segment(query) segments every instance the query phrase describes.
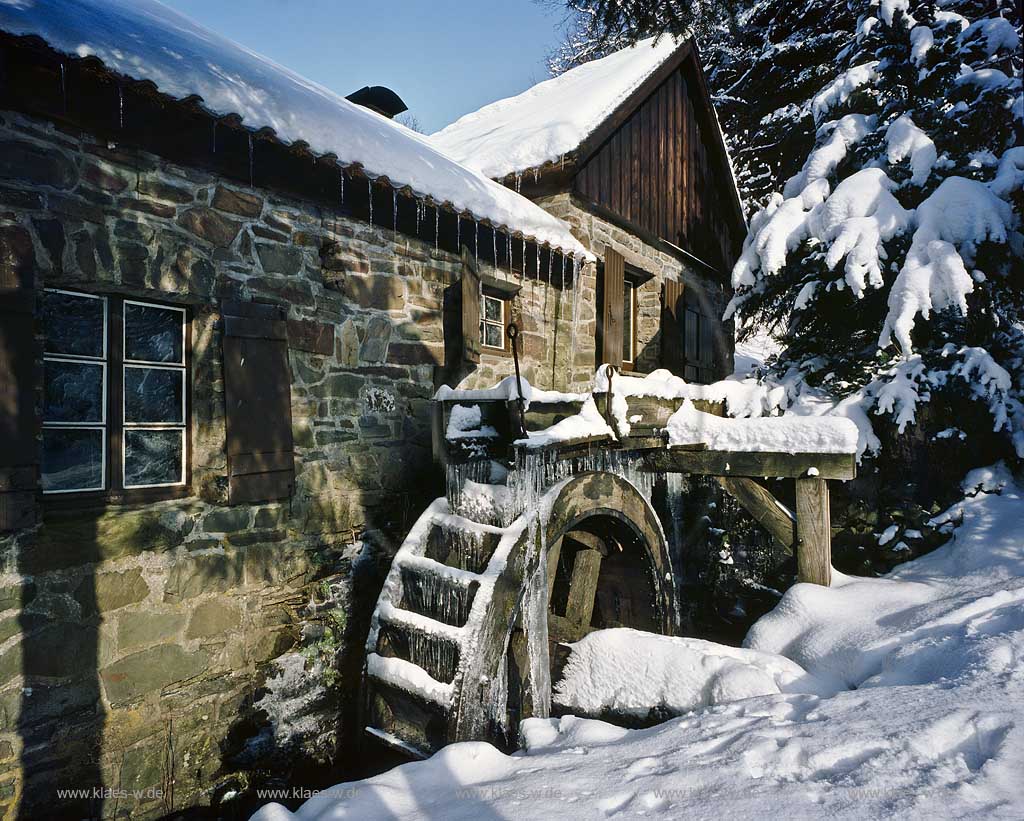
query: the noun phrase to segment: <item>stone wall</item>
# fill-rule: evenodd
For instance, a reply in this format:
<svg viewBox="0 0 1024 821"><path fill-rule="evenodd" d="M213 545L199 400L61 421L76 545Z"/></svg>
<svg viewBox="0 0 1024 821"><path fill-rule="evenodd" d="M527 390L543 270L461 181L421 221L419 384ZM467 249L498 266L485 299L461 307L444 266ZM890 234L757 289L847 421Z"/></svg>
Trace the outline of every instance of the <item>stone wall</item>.
<svg viewBox="0 0 1024 821"><path fill-rule="evenodd" d="M363 640L382 577L408 526L442 487L430 453L429 409L437 365L443 364L446 293L462 275L460 259L416 239L163 161L142 151L112 146L10 113L0 115L0 266L30 262L40 288L56 286L188 305L192 316L192 496L142 505L70 508L48 498L40 503L38 525L0 538L0 811L52 817L87 815L153 817L243 791L262 771L286 779L300 766L323 766L336 781L341 760L354 744ZM288 308L296 488L291 500L272 504L227 506L224 407L219 306L221 298L271 300ZM584 388L594 362L593 266L581 275L580 323L572 334L573 290L527 281L515 308L524 329L524 371L534 385L567 389ZM466 384L489 384L512 371L511 358L486 355ZM101 790L58 801L56 789Z"/></svg>
<svg viewBox="0 0 1024 821"><path fill-rule="evenodd" d="M570 224L573 233L585 247L601 259L608 247L622 254L627 265L653 276L639 287L637 293L637 350L636 371L649 372L660 367L661 346L660 339L663 282L667 279L681 280L691 292L696 294L707 316L718 318L722 316L730 297L727 279L703 272L697 263L687 263L681 258L654 247L593 213L569 193L563 193L536 200L541 207ZM715 337L715 359L718 379L733 372L734 327L731 321L719 323L719 331ZM596 329L596 323L590 332L592 337Z"/></svg>

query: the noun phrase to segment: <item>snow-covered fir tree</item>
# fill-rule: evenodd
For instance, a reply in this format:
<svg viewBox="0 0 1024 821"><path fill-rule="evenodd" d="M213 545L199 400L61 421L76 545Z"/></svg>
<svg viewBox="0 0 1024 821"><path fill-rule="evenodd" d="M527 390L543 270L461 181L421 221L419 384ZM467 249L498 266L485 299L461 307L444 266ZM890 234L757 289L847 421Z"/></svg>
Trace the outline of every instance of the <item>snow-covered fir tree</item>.
<svg viewBox="0 0 1024 821"><path fill-rule="evenodd" d="M816 142L802 166L751 220L749 234L732 279L736 294L731 305L747 333L770 326L785 346L773 368L785 377L792 396L810 385L845 400L849 413L891 416L901 431L918 416L919 406L938 396L968 396L982 403L1017 455L1024 457L1024 241L1021 230L1024 165L1019 16L1012 2L883 0L854 4L860 11L848 45L836 57L842 71L792 113L796 121L809 114L817 125ZM869 431L864 444L870 450L879 444Z"/></svg>

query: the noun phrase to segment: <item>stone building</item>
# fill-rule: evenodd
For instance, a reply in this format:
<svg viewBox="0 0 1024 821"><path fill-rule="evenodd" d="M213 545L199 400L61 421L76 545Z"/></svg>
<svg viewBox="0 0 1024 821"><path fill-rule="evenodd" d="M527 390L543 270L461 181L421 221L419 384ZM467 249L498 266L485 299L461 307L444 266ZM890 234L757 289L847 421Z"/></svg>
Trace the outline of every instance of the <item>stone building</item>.
<svg viewBox="0 0 1024 821"><path fill-rule="evenodd" d="M369 611L398 540L439 488L431 460L430 399L440 385L485 386L512 372L507 323L518 322L524 375L536 386L571 391L585 388L598 361L616 361L607 326L630 318L637 369L668 362L659 343L666 282L706 288L707 317L717 316L721 285L696 258L561 189L529 199L450 159L401 127L296 77L156 6L88 0L76 16L39 3L0 10L0 382L0 806L7 817L159 817L183 808L221 803L268 777L338 780L358 742L353 725ZM623 282L636 282L630 314L601 307L616 263ZM699 362L719 373L728 351Z"/></svg>
<svg viewBox="0 0 1024 821"><path fill-rule="evenodd" d="M523 194L571 225L574 233L597 258L597 360L645 373L663 366L693 382L710 383L732 372L733 328L720 320L731 293L728 276L746 233L742 207L715 112L711 105L695 45L689 41L677 45L667 38L658 43L648 40L537 85L517 96L489 104L432 135L432 142L452 157Z"/></svg>

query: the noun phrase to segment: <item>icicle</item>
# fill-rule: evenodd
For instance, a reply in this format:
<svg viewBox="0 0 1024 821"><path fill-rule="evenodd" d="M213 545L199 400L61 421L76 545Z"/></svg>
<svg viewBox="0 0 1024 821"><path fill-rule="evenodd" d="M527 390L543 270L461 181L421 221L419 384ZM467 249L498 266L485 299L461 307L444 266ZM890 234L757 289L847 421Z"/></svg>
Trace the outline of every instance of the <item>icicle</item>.
<svg viewBox="0 0 1024 821"><path fill-rule="evenodd" d="M67 101L66 76L65 65L62 61L60 64L60 83L62 99L63 110L66 114L68 108Z"/></svg>
<svg viewBox="0 0 1024 821"><path fill-rule="evenodd" d="M439 249L439 206L435 205L435 250Z"/></svg>
<svg viewBox="0 0 1024 821"><path fill-rule="evenodd" d="M506 233L507 241L507 258L509 273L511 276L512 272L512 238L510 233Z"/></svg>
<svg viewBox="0 0 1024 821"><path fill-rule="evenodd" d="M550 286L553 267L553 262L554 248L549 246L549 261L547 275L547 281Z"/></svg>
<svg viewBox="0 0 1024 821"><path fill-rule="evenodd" d="M422 218L422 204L421 200L417 199L416 202L416 233L418 237L420 230L420 225Z"/></svg>
<svg viewBox="0 0 1024 821"><path fill-rule="evenodd" d="M398 204L397 203L397 192L393 187L393 230L397 231Z"/></svg>
<svg viewBox="0 0 1024 821"><path fill-rule="evenodd" d="M340 196L340 202L342 206L344 206L345 192L345 179L344 170L339 167Z"/></svg>
<svg viewBox="0 0 1024 821"><path fill-rule="evenodd" d="M525 278L526 274L526 265L527 243L525 236L523 236L522 241L522 268L520 277L521 281Z"/></svg>
<svg viewBox="0 0 1024 821"><path fill-rule="evenodd" d="M548 718L550 711L551 683L550 679L547 614L547 588L546 559L540 544L541 535L539 532L531 541L536 566L529 578L524 596L522 621L526 635L530 674L531 692L534 718Z"/></svg>
<svg viewBox="0 0 1024 821"><path fill-rule="evenodd" d="M536 250L537 254L536 263L536 273L535 280L539 280L541 273L541 246L539 240L536 244Z"/></svg>
<svg viewBox="0 0 1024 821"><path fill-rule="evenodd" d="M457 226L457 241L456 246L457 250L461 253L461 214L457 214L456 218Z"/></svg>
<svg viewBox="0 0 1024 821"><path fill-rule="evenodd" d="M534 183L538 182L539 176L539 167L535 166L533 170Z"/></svg>
<svg viewBox="0 0 1024 821"><path fill-rule="evenodd" d="M212 153L216 155L217 149L217 127L218 123L217 120L213 120L212 129Z"/></svg>
<svg viewBox="0 0 1024 821"><path fill-rule="evenodd" d="M474 217L474 259L478 267L479 261L479 221Z"/></svg>
<svg viewBox="0 0 1024 821"><path fill-rule="evenodd" d="M369 178L367 178L368 192L369 214L369 222L372 226L373 222L373 199L372 180Z"/></svg>
<svg viewBox="0 0 1024 821"><path fill-rule="evenodd" d="M122 130L124 127L124 104L123 85L118 85L119 103L119 126Z"/></svg>
<svg viewBox="0 0 1024 821"><path fill-rule="evenodd" d="M521 190L522 174L521 172L516 172L515 177L515 189L518 194Z"/></svg>
<svg viewBox="0 0 1024 821"><path fill-rule="evenodd" d="M250 187L254 187L254 143L251 131L248 135L248 153L249 167Z"/></svg>
<svg viewBox="0 0 1024 821"><path fill-rule="evenodd" d="M498 270L497 243L496 239L497 235L497 231L495 227L492 226L492 243L493 263L496 270Z"/></svg>

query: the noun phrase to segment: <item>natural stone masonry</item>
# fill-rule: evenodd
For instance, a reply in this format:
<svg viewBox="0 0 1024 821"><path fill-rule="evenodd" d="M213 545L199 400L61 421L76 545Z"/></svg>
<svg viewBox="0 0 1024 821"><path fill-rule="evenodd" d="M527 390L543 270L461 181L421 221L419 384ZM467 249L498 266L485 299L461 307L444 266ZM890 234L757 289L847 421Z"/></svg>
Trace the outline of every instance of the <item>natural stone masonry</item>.
<svg viewBox="0 0 1024 821"><path fill-rule="evenodd" d="M600 259L608 247L624 256L626 264L650 276L637 290L637 357L635 366L638 371L648 372L661 367L661 352L660 339L663 283L667 279L679 280L697 293L709 316L722 317L730 297L727 278L700 272L698 263L688 264L677 256L658 249L587 210L568 192L536 200L544 209L568 223L577 239ZM714 342L716 372L722 377L733 371L733 322L720 323L720 333ZM583 315L587 320L594 319L589 335L592 339L596 331L596 316L588 316L597 301L593 298L586 303ZM585 363L573 363L593 366L592 353Z"/></svg>
<svg viewBox="0 0 1024 821"><path fill-rule="evenodd" d="M39 502L39 525L0 537L0 813L52 813L57 787L129 787L144 790L142 798L103 802L102 811L152 819L184 807L216 802L224 792L246 789L261 769L287 778L288 766L340 762L356 748L353 716L369 613L390 558L408 526L439 491L430 455L430 400L445 353L445 312L463 271L460 258L419 240L333 212L172 164L144 152L58 131L40 120L0 113L0 264L32 263L38 285L187 305L191 318L191 496L146 504L71 508L47 497ZM296 485L290 501L228 507L220 305L222 298L283 304L296 336L289 349ZM523 375L541 388L585 389L594 365L594 269L580 273L581 300L546 282L524 281L513 311L523 330ZM299 651L331 675L304 679L310 698L294 700L315 719L288 749L276 748L267 715L292 708L267 702L265 684L280 674L274 659ZM512 372L512 358L486 353L464 384L487 386ZM482 274L519 283L519 275L482 266ZM573 304L582 312L573 332Z"/></svg>

